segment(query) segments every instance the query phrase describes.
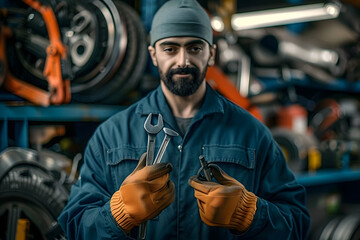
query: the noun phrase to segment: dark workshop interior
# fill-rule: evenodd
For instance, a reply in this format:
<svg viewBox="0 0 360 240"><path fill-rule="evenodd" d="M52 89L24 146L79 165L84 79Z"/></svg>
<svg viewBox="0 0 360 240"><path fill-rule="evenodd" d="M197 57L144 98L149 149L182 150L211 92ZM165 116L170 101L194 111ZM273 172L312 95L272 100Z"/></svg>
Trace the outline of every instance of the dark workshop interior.
<svg viewBox="0 0 360 240"><path fill-rule="evenodd" d="M51 239L67 239L57 224L57 218L67 202L71 187L78 179L86 145L97 127L108 118L139 100L160 85L159 74L150 59L148 49L151 24L155 12L166 0L1 0L0 8L0 240ZM209 85L222 95L248 111L267 126L286 157L287 164L307 193L306 205L311 217L311 225L307 240L360 240L360 0L254 0L250 1L230 0L198 0L209 15L217 48L215 65L209 68L205 79Z"/></svg>

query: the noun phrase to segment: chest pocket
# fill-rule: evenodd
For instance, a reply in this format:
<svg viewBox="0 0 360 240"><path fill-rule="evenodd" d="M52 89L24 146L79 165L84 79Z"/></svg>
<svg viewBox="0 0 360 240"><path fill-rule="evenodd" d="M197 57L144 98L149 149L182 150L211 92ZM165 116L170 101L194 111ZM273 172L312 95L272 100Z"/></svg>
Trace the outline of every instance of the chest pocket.
<svg viewBox="0 0 360 240"><path fill-rule="evenodd" d="M215 163L224 171L229 175L237 180L243 184L247 190L251 191L253 190L254 182L255 153L255 149L248 148L238 145L203 145L203 154L207 162Z"/></svg>
<svg viewBox="0 0 360 240"><path fill-rule="evenodd" d="M115 190L117 190L128 175L134 170L138 163L138 161L143 153L146 152L146 147L141 147L124 146L117 148L107 150L107 156L106 160L113 183Z"/></svg>

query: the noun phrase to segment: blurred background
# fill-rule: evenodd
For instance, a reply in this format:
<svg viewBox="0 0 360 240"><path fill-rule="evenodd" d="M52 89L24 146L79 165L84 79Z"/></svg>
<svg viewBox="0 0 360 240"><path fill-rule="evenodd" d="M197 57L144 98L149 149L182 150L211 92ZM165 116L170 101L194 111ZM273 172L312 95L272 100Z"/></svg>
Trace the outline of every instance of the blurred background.
<svg viewBox="0 0 360 240"><path fill-rule="evenodd" d="M0 239L65 239L55 220L66 203L71 185L76 181L82 161L82 155L88 140L98 125L110 116L138 100L159 85L159 76L148 55L148 35L154 13L166 1L162 0L125 1L115 0L0 0ZM307 205L313 220L309 239L360 239L360 96L360 0L327 1L285 0L255 0L249 1L223 0L199 1L210 16L217 47L216 65L208 69L206 80L211 86L230 100L247 110L268 126L285 155L289 166L308 193Z"/></svg>

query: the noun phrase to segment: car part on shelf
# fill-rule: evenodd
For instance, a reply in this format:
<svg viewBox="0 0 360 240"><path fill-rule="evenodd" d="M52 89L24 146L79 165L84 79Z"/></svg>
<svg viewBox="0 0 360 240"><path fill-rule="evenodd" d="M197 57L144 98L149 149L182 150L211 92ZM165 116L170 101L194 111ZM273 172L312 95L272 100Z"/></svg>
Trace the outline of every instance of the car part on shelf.
<svg viewBox="0 0 360 240"><path fill-rule="evenodd" d="M220 68L216 66L211 66L213 67L209 67L206 76L206 80L212 88L216 90L228 99L249 112L260 121L264 121L262 115L260 111L256 106L251 103L250 99L243 97L238 90L231 80L224 74Z"/></svg>
<svg viewBox="0 0 360 240"><path fill-rule="evenodd" d="M305 171L309 169L309 165L311 166L311 170L315 170L320 167L321 163L321 155L318 150L318 144L312 135L302 134L295 132L290 129L286 128L279 127L277 128L273 128L271 131L275 141L278 143L283 152L288 164L289 168L294 172L299 173Z"/></svg>
<svg viewBox="0 0 360 240"><path fill-rule="evenodd" d="M240 93L243 97L248 97L250 89L251 67L251 63L250 58L240 47L237 43L237 37L233 34L228 33L225 38L219 38L217 41L218 50L219 54L219 66L227 72L229 73L236 74L236 79L235 84L238 89Z"/></svg>
<svg viewBox="0 0 360 240"><path fill-rule="evenodd" d="M347 44L349 45L345 46L345 50L349 58L346 71L345 78L349 81L354 82L359 81L360 77L360 42L356 41L355 43Z"/></svg>
<svg viewBox="0 0 360 240"><path fill-rule="evenodd" d="M65 34L71 50L70 55L71 59L76 59L72 67L75 76L71 84L72 95L74 100L81 102L92 103L98 102L111 104L120 102L126 100L126 95L138 85L144 71L147 59L147 53L146 34L139 16L133 8L118 0L113 1L107 0L102 1L78 2L74 15L71 20L71 24L72 28ZM91 56L88 54L79 54L83 48L90 48L94 45ZM79 19L90 25L85 28L82 23L78 25ZM93 17L94 23L90 23L90 13Z"/></svg>
<svg viewBox="0 0 360 240"><path fill-rule="evenodd" d="M35 239L51 239L46 237L49 229L54 229L54 224L56 225L57 218L65 205L69 196L71 183L66 180L67 176L61 169L55 166L51 167L47 164L49 160L43 159L41 162L36 151L28 149L12 147L7 149L0 153L0 239L14 239L17 232L17 226L23 221L28 221L30 225L28 231L29 237L30 235ZM53 161L60 160L54 155L52 155Z"/></svg>
<svg viewBox="0 0 360 240"><path fill-rule="evenodd" d="M341 4L343 5L341 9L341 20L358 34L360 34L360 22L359 24L360 17L359 13L360 3L358 0L341 0L345 3Z"/></svg>
<svg viewBox="0 0 360 240"><path fill-rule="evenodd" d="M347 166L343 166L343 162L342 162L344 151L344 147L345 145L340 141L335 140L331 140L329 141L322 141L320 144L320 148L319 146L322 156L322 161L321 168L324 169L337 169L346 168L350 165L347 162Z"/></svg>
<svg viewBox="0 0 360 240"><path fill-rule="evenodd" d="M142 77L147 61L147 52L146 33L139 16L135 10L120 0L92 0L88 1L76 0L72 1L64 0L55 0L50 2L58 22L58 30L60 31L63 43L68 51L69 64L63 64L67 67L61 68L62 73L66 72L71 78L71 96L74 101L89 103L101 103L116 104L126 100L127 94L138 85ZM12 37L7 42L8 46L6 53L8 60L9 70L19 79L24 80L25 84L21 85L27 87L27 83L47 88L43 70L46 64L46 47L50 43L43 26L47 20L31 9L24 9L23 14L15 14L6 19L9 26L17 26L12 28ZM19 71L20 66L23 70Z"/></svg>
<svg viewBox="0 0 360 240"><path fill-rule="evenodd" d="M337 239L346 240L356 240L360 239L360 215L356 213L351 213L337 216L325 221L322 227L313 231L316 233L311 234L310 239L323 240L339 240Z"/></svg>
<svg viewBox="0 0 360 240"><path fill-rule="evenodd" d="M48 85L42 88L33 84L29 84L26 80L13 75L14 72L18 72L18 69L12 69L9 71L11 63L8 58L10 53L10 55L15 54L12 51L8 52L10 44L15 44L9 39L14 35L16 35L15 31L11 30L9 26L2 24L0 28L0 58L5 64L6 72L5 76L4 87L9 91L30 101L40 105L47 106L50 104L57 104L68 103L70 100L70 84L68 75L65 67L68 63L68 60L65 47L62 42L59 29L54 11L50 6L44 5L40 2L36 0L24 0L22 1L39 13L45 22L44 27L48 34L48 39L41 52L45 52L41 74L43 80L43 84ZM25 46L29 47L38 38L36 38L29 42L24 42Z"/></svg>
<svg viewBox="0 0 360 240"><path fill-rule="evenodd" d="M347 65L347 57L344 50L339 48L335 49L329 49L313 46L307 46L303 43L301 43L292 37L282 34L284 36L268 34L263 36L252 48L252 54L257 62L263 65L269 65L289 63L289 61L298 62L301 63L296 66L311 75L311 71L305 71L308 69L300 67L305 63L318 68L326 70L334 77L342 76L345 73Z"/></svg>
<svg viewBox="0 0 360 240"><path fill-rule="evenodd" d="M313 130L316 137L321 140L325 140L332 139L339 135L343 134L344 130L342 124L343 113L341 107L338 102L334 99L323 99L317 104L310 117L309 125Z"/></svg>
<svg viewBox="0 0 360 240"><path fill-rule="evenodd" d="M0 181L2 177L5 173L15 165L24 161L41 166L50 171L58 172L65 171L69 169L71 164L71 160L65 156L61 154L48 150L44 149L40 151L38 151L31 149L16 147L9 147L2 152L1 151L0 160L0 164L1 168L0 173Z"/></svg>
<svg viewBox="0 0 360 240"><path fill-rule="evenodd" d="M322 165L321 168L345 169L358 167L360 163L359 152L360 154L359 141L344 140L340 140L332 139L334 140L321 141L319 148L323 157Z"/></svg>
<svg viewBox="0 0 360 240"><path fill-rule="evenodd" d="M298 104L292 104L292 105L281 107L279 111L277 119L278 125L284 128L287 128L295 132L302 134L306 134L307 132L307 125L308 127L307 118L308 116L307 111L304 107Z"/></svg>
<svg viewBox="0 0 360 240"><path fill-rule="evenodd" d="M65 126L61 125L31 125L33 126L29 126L29 143L35 145L37 150L39 150L43 144L45 144L55 137L62 136L66 135L65 134L66 130Z"/></svg>

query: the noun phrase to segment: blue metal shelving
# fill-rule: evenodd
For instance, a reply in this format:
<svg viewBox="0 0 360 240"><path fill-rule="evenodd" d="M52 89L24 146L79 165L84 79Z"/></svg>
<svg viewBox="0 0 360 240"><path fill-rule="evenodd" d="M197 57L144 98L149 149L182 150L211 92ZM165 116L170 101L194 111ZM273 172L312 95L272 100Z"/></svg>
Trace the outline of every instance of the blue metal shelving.
<svg viewBox="0 0 360 240"><path fill-rule="evenodd" d="M125 106L103 105L70 104L66 105L61 105L57 106L53 105L48 107L34 106L9 106L5 104L0 103L0 119L22 120L26 119L30 121L56 121L60 122L83 121L102 121L104 120L113 114L121 110L126 108Z"/></svg>
<svg viewBox="0 0 360 240"><path fill-rule="evenodd" d="M9 106L3 103L0 103L0 151L4 150L5 148L9 146L8 138L9 134L9 126L13 124L13 128L16 146L23 147L29 147L28 138L28 130L29 122L33 121L36 122L100 122L105 120L112 115L126 107L124 106L102 105L72 104L46 107L28 105L24 106Z"/></svg>
<svg viewBox="0 0 360 240"><path fill-rule="evenodd" d="M300 78L302 79L293 78L289 81L285 81L278 78L266 77L260 77L259 79L262 85L264 92L270 92L275 91L282 90L291 86L296 86L305 87L313 89L317 89L331 91L339 91L351 93L360 93L360 82L350 82L344 79L334 79L328 83L321 83L317 81L313 80L309 78Z"/></svg>
<svg viewBox="0 0 360 240"><path fill-rule="evenodd" d="M325 170L319 170L315 172L311 173L304 173L298 174L296 175L298 182L306 187L318 186L328 184L334 184L355 181L360 181L360 171L359 167L354 169L347 169L339 170L335 169L329 170L331 169Z"/></svg>

